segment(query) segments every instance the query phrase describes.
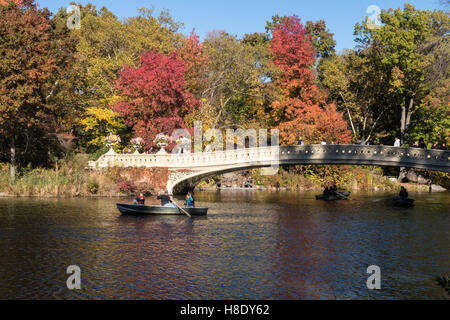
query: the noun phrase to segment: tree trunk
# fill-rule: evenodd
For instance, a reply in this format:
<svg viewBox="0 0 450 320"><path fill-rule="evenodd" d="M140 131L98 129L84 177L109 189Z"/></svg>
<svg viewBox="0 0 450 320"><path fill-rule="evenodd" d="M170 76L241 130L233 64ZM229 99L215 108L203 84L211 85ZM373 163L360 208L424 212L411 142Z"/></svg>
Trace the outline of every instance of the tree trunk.
<svg viewBox="0 0 450 320"><path fill-rule="evenodd" d="M343 100L345 106L349 119L351 125L355 140L357 141L358 136L354 126L353 119L351 115L350 111L348 107L345 99L342 93L340 91L340 95Z"/></svg>
<svg viewBox="0 0 450 320"><path fill-rule="evenodd" d="M406 107L404 102L402 105L401 126L400 129L400 139L402 144L403 144L406 130Z"/></svg>
<svg viewBox="0 0 450 320"><path fill-rule="evenodd" d="M11 181L13 182L15 181L16 173L16 151L15 142L15 138L14 135L11 139L10 152L10 173Z"/></svg>
<svg viewBox="0 0 450 320"><path fill-rule="evenodd" d="M401 128L401 135L400 139L402 144L405 142L405 138L407 130L411 122L411 118L413 111L414 102L414 98L411 98L409 102L408 108L406 108L406 100L403 104L402 107Z"/></svg>
<svg viewBox="0 0 450 320"><path fill-rule="evenodd" d="M406 132L411 122L411 118L413 110L414 102L414 98L411 98L410 101L407 111L406 116L405 130Z"/></svg>
<svg viewBox="0 0 450 320"><path fill-rule="evenodd" d="M411 120L412 110L414 102L414 98L411 98L409 104L408 109L406 109L406 101L402 104L402 108L401 127L401 134L400 141L401 139L401 144L402 146L405 142L406 133ZM407 174L407 170L404 166L400 168L400 173L398 179L400 183L405 179Z"/></svg>

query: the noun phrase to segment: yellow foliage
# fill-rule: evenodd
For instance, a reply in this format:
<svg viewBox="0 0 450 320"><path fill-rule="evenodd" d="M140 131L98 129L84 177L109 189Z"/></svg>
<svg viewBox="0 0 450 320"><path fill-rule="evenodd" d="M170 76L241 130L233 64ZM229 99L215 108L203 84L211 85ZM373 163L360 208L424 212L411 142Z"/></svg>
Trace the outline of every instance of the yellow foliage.
<svg viewBox="0 0 450 320"><path fill-rule="evenodd" d="M108 108L89 107L86 110L83 117L79 120L79 124L82 128L88 138L86 142L87 146L100 146L103 142L106 136L111 132L116 134L125 129L126 128L119 115L112 110Z"/></svg>

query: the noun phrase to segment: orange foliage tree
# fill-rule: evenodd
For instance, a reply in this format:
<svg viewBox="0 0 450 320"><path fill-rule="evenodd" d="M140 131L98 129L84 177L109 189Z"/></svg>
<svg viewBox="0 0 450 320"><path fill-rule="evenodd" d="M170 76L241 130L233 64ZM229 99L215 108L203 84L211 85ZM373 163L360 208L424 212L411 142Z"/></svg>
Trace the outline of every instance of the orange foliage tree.
<svg viewBox="0 0 450 320"><path fill-rule="evenodd" d="M295 144L301 136L306 143L317 143L324 140L330 143L349 143L351 139L350 132L345 121L334 105L329 105L324 108L320 107L325 103L327 96L315 83L316 78L311 68L316 60L316 54L310 35L297 16L291 16L283 20L274 31L270 47L273 57L273 63L282 70L282 75L276 81L283 90L283 98L279 101L275 101L272 105L275 117L279 124L281 142L285 144Z"/></svg>
<svg viewBox="0 0 450 320"><path fill-rule="evenodd" d="M189 37L185 39L182 45L178 50L178 57L182 59L186 65L185 79L186 77L186 86L187 90L193 94L198 98L200 97L202 89L205 85L204 83L206 80L205 72L205 68L209 62L209 58L204 51L204 44L199 42L199 38L196 34L194 29L191 33Z"/></svg>
<svg viewBox="0 0 450 320"><path fill-rule="evenodd" d="M0 5L7 5L11 3L15 4L19 6L23 6L24 4L22 0L0 0Z"/></svg>

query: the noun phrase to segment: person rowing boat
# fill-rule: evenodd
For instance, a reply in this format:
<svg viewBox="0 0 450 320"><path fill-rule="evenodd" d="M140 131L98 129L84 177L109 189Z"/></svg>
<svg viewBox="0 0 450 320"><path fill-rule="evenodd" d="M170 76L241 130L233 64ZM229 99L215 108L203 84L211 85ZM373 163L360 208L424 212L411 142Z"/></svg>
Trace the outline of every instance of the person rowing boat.
<svg viewBox="0 0 450 320"><path fill-rule="evenodd" d="M337 186L333 184L332 186L329 186L324 189L324 191L322 195L317 195L316 198L318 200L325 200L329 201L340 200L349 200L350 192L338 192Z"/></svg>
<svg viewBox="0 0 450 320"><path fill-rule="evenodd" d="M415 200L409 198L409 195L406 188L402 186L400 191L399 196L393 198L394 206L403 207L413 207L414 205Z"/></svg>
<svg viewBox="0 0 450 320"><path fill-rule="evenodd" d="M191 192L188 192L187 196L186 194L186 207L190 208L194 208L195 206L195 201Z"/></svg>
<svg viewBox="0 0 450 320"><path fill-rule="evenodd" d="M166 190L165 189L164 194L158 194L157 199L161 201L161 206L164 207L176 207L176 206L172 201L170 196L168 190Z"/></svg>
<svg viewBox="0 0 450 320"><path fill-rule="evenodd" d="M402 186L399 195L400 198L405 198L405 199L409 197L409 195L406 188Z"/></svg>

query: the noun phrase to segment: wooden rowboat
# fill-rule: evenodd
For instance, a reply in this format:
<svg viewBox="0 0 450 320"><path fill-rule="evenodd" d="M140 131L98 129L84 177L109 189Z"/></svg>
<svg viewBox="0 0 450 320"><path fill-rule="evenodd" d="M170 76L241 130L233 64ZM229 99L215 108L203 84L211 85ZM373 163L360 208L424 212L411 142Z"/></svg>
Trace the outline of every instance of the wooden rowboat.
<svg viewBox="0 0 450 320"><path fill-rule="evenodd" d="M148 206L140 205L121 204L117 204L118 209L122 215L185 215L185 213L177 207ZM182 208L186 211L192 216L206 216L209 208Z"/></svg>
<svg viewBox="0 0 450 320"><path fill-rule="evenodd" d="M394 206L401 207L413 207L414 205L415 200L413 199L399 197L395 197L393 198Z"/></svg>
<svg viewBox="0 0 450 320"><path fill-rule="evenodd" d="M350 197L350 192L344 192L342 193L330 195L316 195L316 200L334 201L339 200L348 200L349 195Z"/></svg>

